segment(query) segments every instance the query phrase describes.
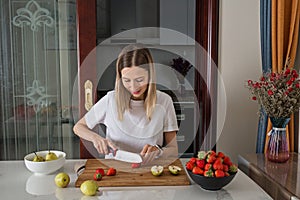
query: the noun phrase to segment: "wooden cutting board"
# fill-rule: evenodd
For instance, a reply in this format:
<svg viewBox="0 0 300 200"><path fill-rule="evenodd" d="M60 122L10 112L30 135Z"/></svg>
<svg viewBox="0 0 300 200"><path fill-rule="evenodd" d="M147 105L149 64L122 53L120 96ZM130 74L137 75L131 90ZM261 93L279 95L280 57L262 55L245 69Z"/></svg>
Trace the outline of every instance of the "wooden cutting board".
<svg viewBox="0 0 300 200"><path fill-rule="evenodd" d="M158 160L150 166L143 166L139 168L132 168L130 163L123 162L109 159L88 159L86 163L84 172L79 175L75 183L75 186L78 187L86 180L93 180L94 171L98 168L103 168L106 172L109 167L113 167L117 170L117 174L114 176L103 176L101 181L97 181L98 185L102 187L117 187L124 186L122 187L131 186L168 186L189 185L190 181L183 166L179 159L177 159L174 161ZM157 177L152 175L150 168L154 165L160 165L164 166L164 170L162 175ZM170 165L174 165L178 166L182 169L178 175L173 175L169 172L168 167Z"/></svg>

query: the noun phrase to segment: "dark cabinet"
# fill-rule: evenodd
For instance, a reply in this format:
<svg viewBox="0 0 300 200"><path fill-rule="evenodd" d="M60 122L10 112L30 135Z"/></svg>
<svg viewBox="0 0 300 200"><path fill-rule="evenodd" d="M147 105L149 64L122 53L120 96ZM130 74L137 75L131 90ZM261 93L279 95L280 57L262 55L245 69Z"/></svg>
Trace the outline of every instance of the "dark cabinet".
<svg viewBox="0 0 300 200"><path fill-rule="evenodd" d="M195 140L197 132L197 123L199 123L200 122L196 120L196 114L195 116L196 109L195 105L196 106L195 102L174 102L174 105L176 113L179 129L179 130L177 134L177 139L179 156L182 157L192 157L194 154L196 150Z"/></svg>

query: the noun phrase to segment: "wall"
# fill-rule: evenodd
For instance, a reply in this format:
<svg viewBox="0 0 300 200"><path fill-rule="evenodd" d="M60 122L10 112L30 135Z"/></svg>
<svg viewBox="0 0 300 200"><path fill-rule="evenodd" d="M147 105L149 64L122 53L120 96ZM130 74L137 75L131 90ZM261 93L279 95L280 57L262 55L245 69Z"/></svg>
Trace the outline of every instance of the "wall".
<svg viewBox="0 0 300 200"><path fill-rule="evenodd" d="M261 64L259 28L259 0L252 1L246 0L227 0L225 1L220 1L219 52L219 69L224 82L227 99L227 110L225 123L217 144L217 151L222 150L231 156L234 161L237 161L238 154L255 152L257 131L258 117L257 113L258 109L258 104L250 100L249 95L249 91L244 86L247 79L257 79L261 73Z"/></svg>

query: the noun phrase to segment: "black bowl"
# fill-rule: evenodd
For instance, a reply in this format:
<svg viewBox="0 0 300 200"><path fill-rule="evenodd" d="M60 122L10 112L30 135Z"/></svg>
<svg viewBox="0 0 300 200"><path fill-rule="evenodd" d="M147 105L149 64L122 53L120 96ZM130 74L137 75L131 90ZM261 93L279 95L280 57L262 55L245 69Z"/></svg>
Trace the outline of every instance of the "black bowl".
<svg viewBox="0 0 300 200"><path fill-rule="evenodd" d="M192 180L199 185L204 189L209 190L219 190L225 186L232 181L236 174L237 173L232 174L229 176L219 178L213 177L206 177L202 175L193 174L191 171L187 170L188 173Z"/></svg>

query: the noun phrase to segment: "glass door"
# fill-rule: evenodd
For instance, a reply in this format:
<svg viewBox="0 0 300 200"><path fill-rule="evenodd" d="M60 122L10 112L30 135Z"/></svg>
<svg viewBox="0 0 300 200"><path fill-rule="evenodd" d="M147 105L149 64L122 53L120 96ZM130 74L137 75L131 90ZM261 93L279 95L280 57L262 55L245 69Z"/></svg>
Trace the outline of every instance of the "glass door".
<svg viewBox="0 0 300 200"><path fill-rule="evenodd" d="M0 144L0 160L23 159L24 155L34 151L55 149L67 152L68 157L78 157L79 153L76 150L79 145L72 133L72 118L70 114L71 108L71 90L77 70L76 47L76 0L62 1L58 0L10 0L8 1L1 1L0 8L1 21L0 44Z"/></svg>

